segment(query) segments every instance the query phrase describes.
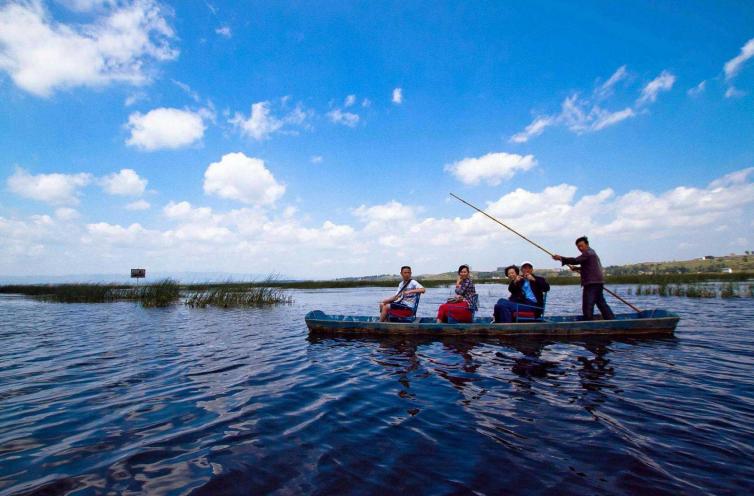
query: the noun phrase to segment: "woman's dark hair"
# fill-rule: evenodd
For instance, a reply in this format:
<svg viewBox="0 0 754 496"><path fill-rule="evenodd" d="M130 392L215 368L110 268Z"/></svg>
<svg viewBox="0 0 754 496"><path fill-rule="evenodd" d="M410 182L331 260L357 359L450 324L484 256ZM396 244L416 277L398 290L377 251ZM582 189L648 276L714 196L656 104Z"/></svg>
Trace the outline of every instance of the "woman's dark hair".
<svg viewBox="0 0 754 496"><path fill-rule="evenodd" d="M588 245L589 243L589 241L587 237L586 236L582 236L577 239L576 238L575 244L577 245L582 241Z"/></svg>
<svg viewBox="0 0 754 496"><path fill-rule="evenodd" d="M411 270L411 267L409 266L402 266L400 270L401 272L405 269Z"/></svg>
<svg viewBox="0 0 754 496"><path fill-rule="evenodd" d="M457 271L459 275L464 268L468 271L470 272L470 269L468 265L464 264L460 266L459 265L458 271Z"/></svg>
<svg viewBox="0 0 754 496"><path fill-rule="evenodd" d="M513 269L517 275L520 274L520 270L518 266L514 265L510 265L505 268L504 273L506 276L510 269Z"/></svg>

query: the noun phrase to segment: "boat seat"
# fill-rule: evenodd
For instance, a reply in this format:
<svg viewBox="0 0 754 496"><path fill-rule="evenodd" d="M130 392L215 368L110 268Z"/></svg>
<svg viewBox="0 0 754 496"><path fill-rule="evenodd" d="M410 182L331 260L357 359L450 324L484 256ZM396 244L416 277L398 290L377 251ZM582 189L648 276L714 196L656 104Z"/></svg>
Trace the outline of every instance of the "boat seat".
<svg viewBox="0 0 754 496"><path fill-rule="evenodd" d="M421 294L417 292L411 315L409 316L395 316L388 314L388 322L396 322L409 323L414 322L420 299ZM407 309L411 307L406 306Z"/></svg>
<svg viewBox="0 0 754 496"><path fill-rule="evenodd" d="M473 322L475 317L475 313L477 312L478 308L478 301L479 299L478 294L474 294L471 299L472 299L472 304L469 308L471 312L471 322ZM452 324L463 323L455 319L450 315L447 316L448 323Z"/></svg>
<svg viewBox="0 0 754 496"><path fill-rule="evenodd" d="M547 296L547 291L543 295L543 304L541 308L541 312L538 313L533 306L522 304L517 304L516 309L513 313L514 322L543 321L545 311Z"/></svg>

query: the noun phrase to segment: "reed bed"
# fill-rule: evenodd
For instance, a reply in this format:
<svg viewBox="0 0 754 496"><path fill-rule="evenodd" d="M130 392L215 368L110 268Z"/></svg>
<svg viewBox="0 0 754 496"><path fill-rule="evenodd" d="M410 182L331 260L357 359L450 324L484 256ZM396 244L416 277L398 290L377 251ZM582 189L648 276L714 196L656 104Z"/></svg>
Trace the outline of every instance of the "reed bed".
<svg viewBox="0 0 754 496"><path fill-rule="evenodd" d="M164 279L156 283L142 286L138 288L137 292L140 303L145 307L166 307L178 301L180 294L180 286L175 280L169 279Z"/></svg>
<svg viewBox="0 0 754 496"><path fill-rule="evenodd" d="M630 295L643 296L652 295L665 297L667 296L697 298L749 298L754 297L754 284L742 285L731 282L727 282L719 286L691 284L692 285L683 285L679 284L673 285L666 284L654 285L639 285L634 289L629 287L626 293Z"/></svg>
<svg viewBox="0 0 754 496"><path fill-rule="evenodd" d="M136 301L146 307L163 307L171 304L179 299L179 286L177 282L170 279L166 279L150 284L136 287L125 285L98 283L87 283L44 285L13 285L0 287L0 293L9 294L23 294L43 301L59 303L99 303L119 301Z"/></svg>
<svg viewBox="0 0 754 496"><path fill-rule="evenodd" d="M256 307L292 303L292 298L283 289L269 286L240 286L235 284L211 287L205 290L192 293L188 296L184 303L193 308L201 308L212 306L224 308L241 307Z"/></svg>

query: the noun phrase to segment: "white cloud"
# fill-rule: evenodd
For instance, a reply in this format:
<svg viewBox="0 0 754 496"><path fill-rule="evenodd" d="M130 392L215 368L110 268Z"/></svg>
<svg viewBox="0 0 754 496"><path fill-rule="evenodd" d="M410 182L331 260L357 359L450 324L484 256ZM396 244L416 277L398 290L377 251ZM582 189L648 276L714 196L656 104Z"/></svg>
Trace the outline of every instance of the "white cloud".
<svg viewBox="0 0 754 496"><path fill-rule="evenodd" d="M730 81L732 79L738 74L745 63L754 56L754 38L749 40L741 47L740 52L737 56L727 61L724 65L724 72L726 81Z"/></svg>
<svg viewBox="0 0 754 496"><path fill-rule="evenodd" d="M150 203L145 200L142 199L129 203L125 206L126 210L134 211L138 211L147 210L151 207Z"/></svg>
<svg viewBox="0 0 754 496"><path fill-rule="evenodd" d="M417 274L447 271L462 260L484 270L530 257L538 267L557 268L556 263L489 219L459 204L456 216L437 217L425 216L421 208L392 201L380 204L365 204L351 210L354 225L326 220L311 223L289 206L278 208L253 206L221 211L180 201L165 204L159 224L168 224L159 230L142 224L121 225L107 220L79 224L76 220L62 221L58 215L36 215L21 219L0 217L0 274L59 273L74 267L77 272L117 272L137 258L142 265L158 267L163 271L214 270L238 273L275 271L297 277L333 277L394 272L408 262ZM562 183L535 190L516 188L483 204L486 211L552 250L573 250L573 239L579 234L589 234L605 265L656 259L658 252L666 259L699 256L720 246L718 227L725 225L736 243L754 243L751 220L754 213L754 167L731 172L703 186L677 186L663 191L637 190L618 195L610 188L584 195L574 184Z"/></svg>
<svg viewBox="0 0 754 496"><path fill-rule="evenodd" d="M201 115L195 112L171 108L158 108L150 111L146 114L133 113L129 116L128 125L131 134L126 143L146 151L152 151L160 149L176 149L190 145L201 139L204 134L205 126Z"/></svg>
<svg viewBox="0 0 754 496"><path fill-rule="evenodd" d="M314 155L310 157L310 162L314 164L318 164L323 162L323 157L320 155Z"/></svg>
<svg viewBox="0 0 754 496"><path fill-rule="evenodd" d="M360 119L360 116L354 113L349 112L345 112L337 108L332 110L326 114L330 121L337 124L341 124L350 127L355 127L358 123Z"/></svg>
<svg viewBox="0 0 754 496"><path fill-rule="evenodd" d="M69 174L58 173L31 175L25 169L17 167L13 175L8 178L7 185L10 191L20 196L44 202L55 205L78 204L79 188L86 186L92 181L92 175L87 173Z"/></svg>
<svg viewBox="0 0 754 496"><path fill-rule="evenodd" d="M404 205L394 200L387 203L371 206L362 205L353 210L353 214L358 218L364 222L369 223L379 222L390 223L413 220L415 216L415 209L409 206Z"/></svg>
<svg viewBox="0 0 754 496"><path fill-rule="evenodd" d="M230 27L228 26L222 26L220 27L219 27L215 30L216 34L217 34L225 38L231 38L232 36L232 31Z"/></svg>
<svg viewBox="0 0 754 496"><path fill-rule="evenodd" d="M558 121L550 116L540 116L527 126L524 131L518 133L512 136L510 140L512 142L519 143L523 143L527 141L531 138L540 135L549 126L554 124Z"/></svg>
<svg viewBox="0 0 754 496"><path fill-rule="evenodd" d="M76 219L80 217L79 212L73 208L65 207L60 207L55 210L55 217L62 221L71 221Z"/></svg>
<svg viewBox="0 0 754 496"><path fill-rule="evenodd" d="M111 195L128 196L137 196L143 194L146 188L148 181L140 176L132 169L122 169L118 172L102 178L98 181L104 191Z"/></svg>
<svg viewBox="0 0 754 496"><path fill-rule="evenodd" d="M219 162L211 163L204 174L204 190L206 194L213 194L223 198L237 200L248 204L263 205L273 204L285 193L285 186L277 182L271 172L266 168L263 160L247 156L241 152L225 154Z"/></svg>
<svg viewBox="0 0 754 496"><path fill-rule="evenodd" d="M619 82L627 77L628 73L625 64L616 70L606 82L601 85L595 90L594 94L596 98L603 99L608 97L612 95L614 86Z"/></svg>
<svg viewBox="0 0 754 496"><path fill-rule="evenodd" d="M536 165L536 161L533 155L521 155L498 152L489 154L476 158L466 158L445 166L444 170L454 175L457 179L465 184L474 185L478 184L482 181L494 186L499 184L504 180L511 179L518 171L527 171Z"/></svg>
<svg viewBox="0 0 754 496"><path fill-rule="evenodd" d="M195 91L187 84L177 80L173 79L172 82L177 86L187 95L194 101L198 103L200 100L200 95Z"/></svg>
<svg viewBox="0 0 754 496"><path fill-rule="evenodd" d="M599 112L596 118L591 125L590 130L597 131L618 123L624 120L635 116L636 114L632 108L626 108L622 110L613 112Z"/></svg>
<svg viewBox="0 0 754 496"><path fill-rule="evenodd" d="M356 102L356 95L350 94L345 98L344 103L344 107L349 107L353 106Z"/></svg>
<svg viewBox="0 0 754 496"><path fill-rule="evenodd" d="M285 126L296 126L305 127L311 112L306 110L301 104L298 104L285 115L281 117L277 117L273 114L271 101L263 101L252 104L249 118L237 112L228 122L239 128L242 134L250 137L256 140L263 140L269 138L272 134L282 131ZM280 101L284 107L287 104L288 98L284 98Z"/></svg>
<svg viewBox="0 0 754 496"><path fill-rule="evenodd" d="M707 81L703 80L695 86L687 90L687 95L693 97L695 97L703 93L706 89L706 85Z"/></svg>
<svg viewBox="0 0 754 496"><path fill-rule="evenodd" d="M174 35L159 5L151 0L126 2L98 17L90 24L65 24L55 21L39 1L9 2L0 8L0 70L6 71L17 86L37 96L47 97L56 90L81 86L98 87L117 82L138 85L150 82L149 61L168 61L177 57L178 51L169 45ZM88 11L93 5L105 6L110 2L73 2Z"/></svg>
<svg viewBox="0 0 754 496"><path fill-rule="evenodd" d="M393 89L391 101L395 104L398 105L402 104L403 100L403 92L402 88L398 87Z"/></svg>
<svg viewBox="0 0 754 496"><path fill-rule="evenodd" d="M726 90L725 94L724 94L726 98L736 98L741 97L745 95L745 92L739 90L733 86L729 86Z"/></svg>
<svg viewBox="0 0 754 496"><path fill-rule="evenodd" d="M620 110L608 110L602 106L603 101L611 97L617 83L628 78L628 73L625 66L620 66L607 81L595 87L590 96L582 97L577 93L572 94L564 99L559 113L551 115L538 115L524 130L512 135L509 141L515 143L525 143L530 139L543 133L546 128L556 126L564 126L571 131L577 134L581 134L599 131L623 121L637 116L639 107L653 103L661 92L670 90L675 82L675 75L665 70L656 78L645 85L634 107L626 107Z"/></svg>
<svg viewBox="0 0 754 496"><path fill-rule="evenodd" d="M637 100L637 105L641 105L655 102L658 95L661 92L669 91L673 86L676 79L675 75L664 69L656 78L651 81L643 88L640 96Z"/></svg>
<svg viewBox="0 0 754 496"><path fill-rule="evenodd" d="M367 98L364 98L361 103L361 106L365 108L366 108L370 107L372 102Z"/></svg>

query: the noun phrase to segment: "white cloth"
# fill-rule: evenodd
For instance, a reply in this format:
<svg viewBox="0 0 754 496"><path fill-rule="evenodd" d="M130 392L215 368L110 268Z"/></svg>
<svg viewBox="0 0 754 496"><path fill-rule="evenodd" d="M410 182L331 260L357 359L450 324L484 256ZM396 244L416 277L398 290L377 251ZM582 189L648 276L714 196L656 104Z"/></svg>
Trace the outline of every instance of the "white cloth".
<svg viewBox="0 0 754 496"><path fill-rule="evenodd" d="M413 308L416 302L417 294L406 295L405 291L418 289L422 289L424 287L415 280L412 279L406 286L405 290L400 299L395 302ZM402 279L398 285L398 289L395 296L403 288L404 282Z"/></svg>

